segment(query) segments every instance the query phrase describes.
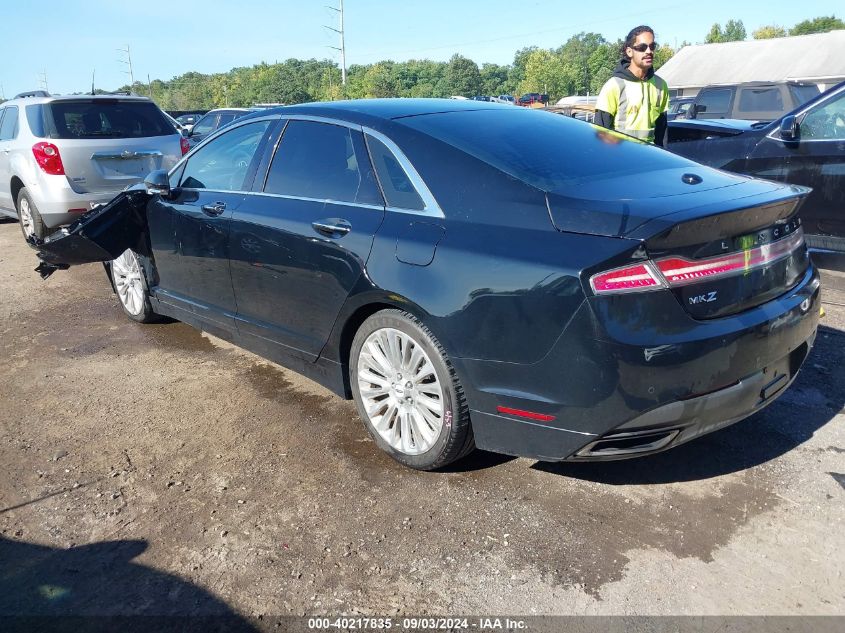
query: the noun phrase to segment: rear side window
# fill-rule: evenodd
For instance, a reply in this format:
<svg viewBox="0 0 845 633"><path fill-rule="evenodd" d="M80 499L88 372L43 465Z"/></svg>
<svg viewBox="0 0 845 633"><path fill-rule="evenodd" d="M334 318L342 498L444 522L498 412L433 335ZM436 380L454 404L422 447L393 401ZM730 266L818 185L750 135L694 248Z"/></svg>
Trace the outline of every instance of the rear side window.
<svg viewBox="0 0 845 633"><path fill-rule="evenodd" d="M42 138L46 138L44 106L40 104L30 105L25 106L25 111L28 125L32 134L37 137Z"/></svg>
<svg viewBox="0 0 845 633"><path fill-rule="evenodd" d="M376 205L380 206L384 204L378 189L361 132L346 127L316 122L291 120L287 125L269 171L264 192L320 200Z"/></svg>
<svg viewBox="0 0 845 633"><path fill-rule="evenodd" d="M780 89L775 87L754 89L746 88L742 89L740 95L739 112L765 112L780 111L784 110L784 105Z"/></svg>
<svg viewBox="0 0 845 633"><path fill-rule="evenodd" d="M115 100L93 100L89 101L58 101L46 105L46 129L48 137L62 139L136 138L172 135L176 132L155 104L148 102L131 102Z"/></svg>
<svg viewBox="0 0 845 633"><path fill-rule="evenodd" d="M5 108L0 126L0 141L7 141L16 138L18 130L18 108L15 106L10 106Z"/></svg>
<svg viewBox="0 0 845 633"><path fill-rule="evenodd" d="M403 168L391 151L380 141L371 136L367 136L367 143L388 207L412 210L424 210L425 205Z"/></svg>
<svg viewBox="0 0 845 633"><path fill-rule="evenodd" d="M705 106L704 114L708 116L714 114L726 114L730 107L732 92L730 89L718 89L716 90L706 90L702 92L696 100L696 104Z"/></svg>

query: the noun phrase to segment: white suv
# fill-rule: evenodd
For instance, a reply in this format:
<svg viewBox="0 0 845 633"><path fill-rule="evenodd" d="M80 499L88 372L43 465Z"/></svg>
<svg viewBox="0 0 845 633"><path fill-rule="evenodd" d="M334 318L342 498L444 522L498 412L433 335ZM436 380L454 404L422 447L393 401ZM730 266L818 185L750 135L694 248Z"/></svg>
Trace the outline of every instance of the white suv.
<svg viewBox="0 0 845 633"><path fill-rule="evenodd" d="M150 172L161 169L170 170L188 149L187 143L151 99L134 96L68 96L54 97L40 91L21 95L0 104L0 214L19 219L25 238L42 238L53 229L69 223L98 204L106 203L127 186L141 181Z"/></svg>

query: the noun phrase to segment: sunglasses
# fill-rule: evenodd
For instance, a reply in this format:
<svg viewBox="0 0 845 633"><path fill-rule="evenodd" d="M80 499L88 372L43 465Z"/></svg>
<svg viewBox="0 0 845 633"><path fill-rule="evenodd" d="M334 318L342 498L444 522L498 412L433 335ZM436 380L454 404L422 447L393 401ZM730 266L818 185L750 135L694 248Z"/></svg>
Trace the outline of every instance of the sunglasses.
<svg viewBox="0 0 845 633"><path fill-rule="evenodd" d="M635 51L642 53L648 50L655 51L658 47L658 43L654 42L650 44L643 43L631 46L631 48Z"/></svg>

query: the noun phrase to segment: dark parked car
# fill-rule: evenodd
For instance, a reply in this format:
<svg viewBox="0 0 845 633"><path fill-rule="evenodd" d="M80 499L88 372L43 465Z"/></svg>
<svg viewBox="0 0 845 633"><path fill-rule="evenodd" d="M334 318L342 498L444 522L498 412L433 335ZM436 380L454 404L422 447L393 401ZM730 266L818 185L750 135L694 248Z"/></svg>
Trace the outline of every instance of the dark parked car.
<svg viewBox="0 0 845 633"><path fill-rule="evenodd" d="M517 105L523 106L546 105L549 101L549 94L532 93L528 93L521 96L517 101Z"/></svg>
<svg viewBox="0 0 845 633"><path fill-rule="evenodd" d="M223 108L210 111L204 115L194 124L187 135L188 142L190 147L194 147L211 134L221 128L232 122L236 119L252 112L252 110L245 108Z"/></svg>
<svg viewBox="0 0 845 633"><path fill-rule="evenodd" d="M173 170L150 173L146 186L129 191L39 245L42 275L75 263L115 259L107 268L126 314L142 323L163 315L185 321L303 373L357 403L360 416L378 446L407 466L426 470L449 464L476 447L545 460L615 459L659 451L740 420L766 406L792 382L813 344L819 316L819 278L807 254L796 213L808 189L751 179L711 169L625 136L551 113L466 101L397 99L310 104L254 114L231 124L188 154Z"/></svg>
<svg viewBox="0 0 845 633"><path fill-rule="evenodd" d="M667 115L669 121L686 118L689 110L694 102L694 98L688 97L690 98L676 98L670 99L669 108Z"/></svg>
<svg viewBox="0 0 845 633"><path fill-rule="evenodd" d="M845 252L845 83L842 83L780 119L767 124L755 124L745 121L674 121L669 124L669 150L714 167L748 175L812 187L812 191L801 211L803 226L810 247Z"/></svg>
<svg viewBox="0 0 845 633"><path fill-rule="evenodd" d="M771 121L798 107L819 95L820 91L817 84L794 82L749 82L733 85L709 86L700 90L688 112L686 118L695 119L715 119L722 118L761 121Z"/></svg>

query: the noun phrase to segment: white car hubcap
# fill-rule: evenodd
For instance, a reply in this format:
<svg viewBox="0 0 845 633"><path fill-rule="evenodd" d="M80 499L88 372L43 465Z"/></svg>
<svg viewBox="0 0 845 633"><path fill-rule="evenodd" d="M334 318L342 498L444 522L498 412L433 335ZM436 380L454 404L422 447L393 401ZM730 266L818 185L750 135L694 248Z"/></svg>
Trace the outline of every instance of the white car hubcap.
<svg viewBox="0 0 845 633"><path fill-rule="evenodd" d="M130 314L139 315L143 311L145 297L141 270L137 259L132 251L128 249L112 262L112 270L113 280L119 299L124 307Z"/></svg>
<svg viewBox="0 0 845 633"><path fill-rule="evenodd" d="M443 390L431 360L422 347L404 332L391 328L381 328L368 336L360 352L357 369L357 378L360 394L369 420L380 436L396 450L409 455L419 455L429 450L440 436L443 427L444 405Z"/></svg>

